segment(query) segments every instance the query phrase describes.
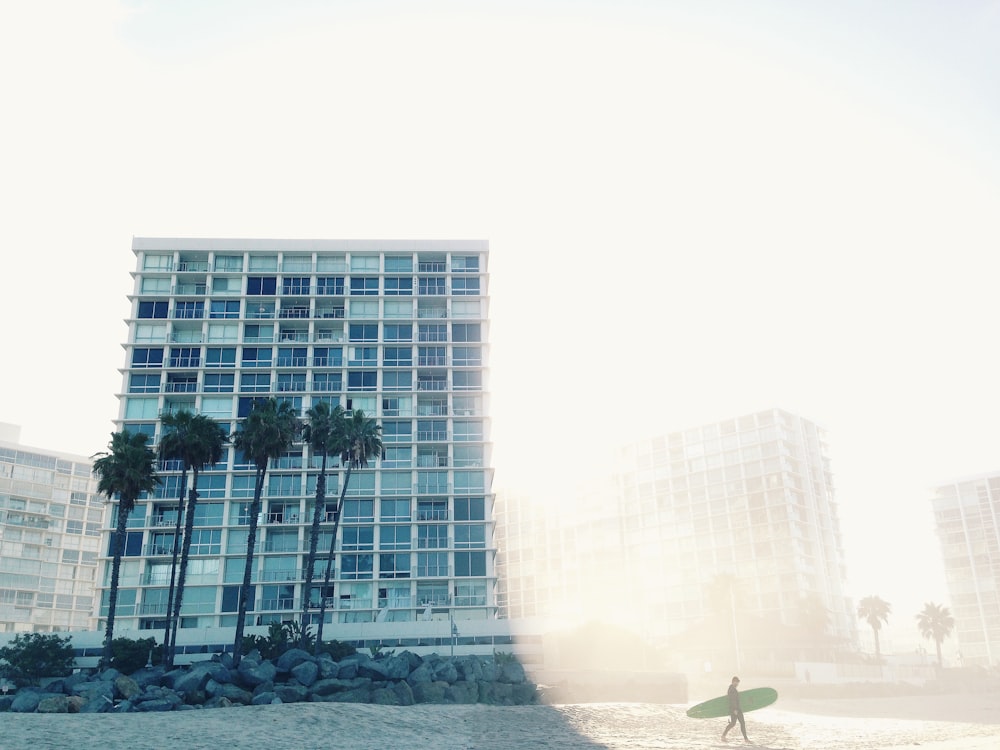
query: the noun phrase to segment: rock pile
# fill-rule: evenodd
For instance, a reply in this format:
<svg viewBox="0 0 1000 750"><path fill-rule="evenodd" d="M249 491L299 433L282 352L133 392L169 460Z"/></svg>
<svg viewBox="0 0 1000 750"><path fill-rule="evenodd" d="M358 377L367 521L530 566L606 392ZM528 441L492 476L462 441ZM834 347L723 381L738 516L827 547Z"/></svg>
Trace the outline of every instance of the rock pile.
<svg viewBox="0 0 1000 750"><path fill-rule="evenodd" d="M165 672L162 667L144 668L127 676L111 668L97 673L80 672L69 677L47 681L43 687L25 687L13 694L0 697L0 711L48 713L142 712L316 701L368 703L390 705L412 705L418 703L480 703L500 705L521 705L539 702L538 687L527 681L523 667L514 659L489 656L444 657L434 654L422 657L408 651L374 658L357 653L335 661L328 655L315 656L303 650L291 649L273 661L262 659L257 651L249 653L235 669L229 653Z"/></svg>

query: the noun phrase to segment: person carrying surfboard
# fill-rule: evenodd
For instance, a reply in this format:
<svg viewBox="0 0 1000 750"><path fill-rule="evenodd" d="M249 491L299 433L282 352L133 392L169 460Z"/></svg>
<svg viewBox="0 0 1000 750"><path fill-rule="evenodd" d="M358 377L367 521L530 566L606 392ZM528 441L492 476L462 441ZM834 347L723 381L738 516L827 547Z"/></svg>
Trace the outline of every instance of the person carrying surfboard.
<svg viewBox="0 0 1000 750"><path fill-rule="evenodd" d="M722 740L726 742L728 732L735 727L738 721L741 732L745 741L750 742L746 732L744 715L740 703L738 688L740 681L739 676L734 676L728 689L727 694L729 705L730 721L722 734Z"/></svg>

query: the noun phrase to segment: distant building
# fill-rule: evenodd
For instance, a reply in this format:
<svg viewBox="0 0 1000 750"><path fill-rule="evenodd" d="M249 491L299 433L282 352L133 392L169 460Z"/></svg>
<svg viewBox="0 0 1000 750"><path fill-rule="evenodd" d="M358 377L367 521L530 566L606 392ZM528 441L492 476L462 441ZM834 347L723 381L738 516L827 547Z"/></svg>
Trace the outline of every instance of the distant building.
<svg viewBox="0 0 1000 750"><path fill-rule="evenodd" d="M496 615L488 393L488 244L484 241L193 239L135 238L136 263L118 419L119 427L148 434L154 447L162 436L161 416L182 409L210 416L232 434L258 398L287 399L300 414L320 402L363 411L382 425L383 456L350 476L330 589L320 591L330 549L333 507L327 505L312 591L303 591L319 459L301 440L269 466L256 548L248 625L297 620L307 599L316 622L322 597L327 600L326 621L343 624L399 623L436 620L493 620ZM181 615L183 628L228 628L234 626L246 550L254 476L251 461L230 446L221 461L200 474L190 562ZM136 630L162 629L165 621L181 467L167 462L160 466L163 485L138 503L129 524L116 617L120 628ZM336 456L329 463L327 499L337 498L344 473ZM104 587L101 617L108 612Z"/></svg>
<svg viewBox="0 0 1000 750"><path fill-rule="evenodd" d="M548 497L535 502L522 494L499 492L497 506L498 568L501 572L502 609L514 616L553 616L574 611L576 619L597 619L627 626L660 643L688 644L708 640L731 642L735 628L739 649L752 650L754 630L783 636L779 639L802 658L854 647L857 631L853 606L845 592L846 573L842 542L824 431L814 423L778 408L624 445L621 466L606 485L590 482L555 512ZM756 658L795 658L788 654L757 648Z"/></svg>
<svg viewBox="0 0 1000 750"><path fill-rule="evenodd" d="M997 666L1000 662L1000 471L942 484L936 488L932 503L950 600L950 609L954 618L960 665Z"/></svg>
<svg viewBox="0 0 1000 750"><path fill-rule="evenodd" d="M0 632L39 632L91 630L97 625L93 616L98 549L105 510L104 499L97 493L90 459L20 444L20 427L0 423Z"/></svg>

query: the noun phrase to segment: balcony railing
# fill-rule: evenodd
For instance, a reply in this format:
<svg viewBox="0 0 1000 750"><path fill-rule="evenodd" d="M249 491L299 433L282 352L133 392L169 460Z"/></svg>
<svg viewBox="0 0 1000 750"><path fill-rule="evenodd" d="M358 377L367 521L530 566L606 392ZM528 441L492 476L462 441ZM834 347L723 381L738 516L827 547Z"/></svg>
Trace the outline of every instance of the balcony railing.
<svg viewBox="0 0 1000 750"><path fill-rule="evenodd" d="M209 265L208 261L186 261L182 260L177 265L176 270L179 272L209 272Z"/></svg>

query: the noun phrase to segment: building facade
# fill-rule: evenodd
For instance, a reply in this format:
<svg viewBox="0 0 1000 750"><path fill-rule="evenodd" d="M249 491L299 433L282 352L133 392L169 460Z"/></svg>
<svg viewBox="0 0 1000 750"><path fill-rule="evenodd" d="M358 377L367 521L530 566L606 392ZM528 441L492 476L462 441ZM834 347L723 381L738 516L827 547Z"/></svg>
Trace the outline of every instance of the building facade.
<svg viewBox="0 0 1000 750"><path fill-rule="evenodd" d="M488 394L488 244L484 241L384 241L169 239L137 238L132 242L136 260L118 426L161 438L161 416L184 408L216 419L231 435L257 399L271 396L291 402L299 414L320 401L366 412L381 424L384 454L366 469L352 471L342 516L331 590L309 592L311 603L327 598L327 621L346 623L489 619L496 617ZM182 628L234 626L248 535L248 510L253 494L253 466L230 446L221 462L199 474L198 503L182 612ZM257 540L249 625L297 619L302 609L304 576L319 460L299 441L269 467ZM179 466L161 463L162 487L139 503L129 522L116 617L122 628L163 628L180 483ZM332 515L328 515L320 541L315 581L322 582L329 551ZM339 495L342 472L334 458L328 473L327 498ZM106 615L106 587L100 615Z"/></svg>
<svg viewBox="0 0 1000 750"><path fill-rule="evenodd" d="M506 575L501 584L503 610L518 615L560 618L563 612L580 621L596 619L626 627L674 652L710 653L705 643L736 643L747 653L754 641L770 644L776 639L798 651L798 658L828 656L830 651L854 646L857 633L853 606L846 593L846 567L824 431L814 423L778 408L638 441L622 448L619 467L605 484L592 479L579 487L559 513L520 493L498 493L498 564ZM775 647L756 649L778 659Z"/></svg>
<svg viewBox="0 0 1000 750"><path fill-rule="evenodd" d="M89 630L95 627L94 600L100 538L106 503L97 492L90 459L19 444L20 429L14 425L0 424L0 631L16 633Z"/></svg>
<svg viewBox="0 0 1000 750"><path fill-rule="evenodd" d="M994 667L1000 664L1000 471L953 482L936 487L932 504L955 626L961 665Z"/></svg>

